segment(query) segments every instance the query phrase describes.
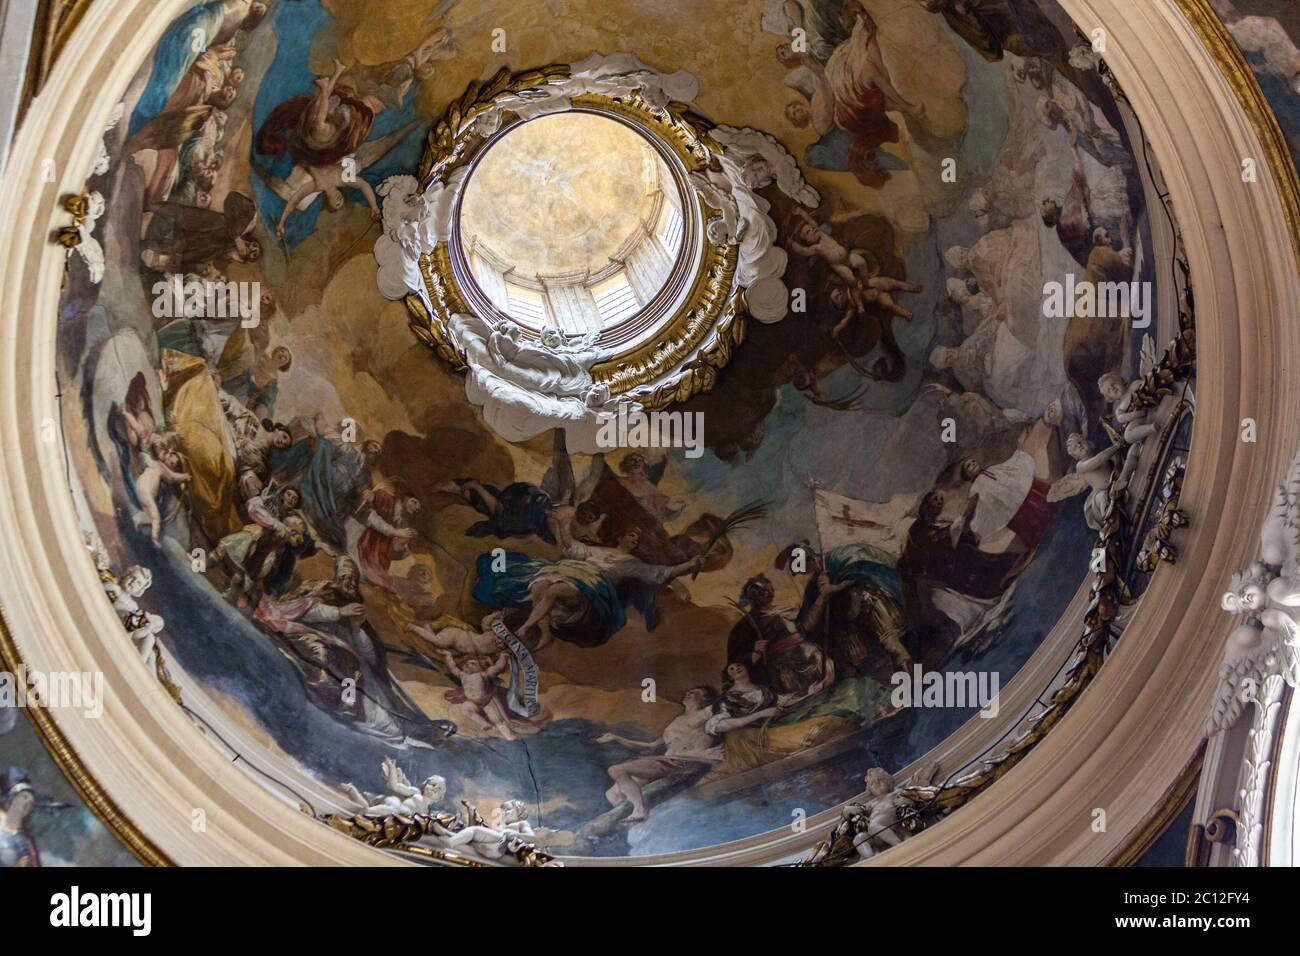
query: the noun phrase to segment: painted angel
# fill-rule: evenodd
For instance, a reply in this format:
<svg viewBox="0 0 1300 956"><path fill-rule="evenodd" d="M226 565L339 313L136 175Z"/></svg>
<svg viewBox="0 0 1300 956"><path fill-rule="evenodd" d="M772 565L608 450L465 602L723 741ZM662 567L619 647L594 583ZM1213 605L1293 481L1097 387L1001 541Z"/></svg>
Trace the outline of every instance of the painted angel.
<svg viewBox="0 0 1300 956"><path fill-rule="evenodd" d="M343 784L342 790L355 804L363 808L362 814L369 817L384 817L396 814L407 816L428 813L431 806L441 802L446 794L446 781L442 776L432 775L425 779L418 788L414 787L393 758L389 757L381 763L381 773L389 792L385 794L362 792L351 782Z"/></svg>
<svg viewBox="0 0 1300 956"><path fill-rule="evenodd" d="M1300 454L1292 460L1287 476L1275 491L1274 500L1261 532L1260 558L1246 570L1235 575L1221 602L1224 609L1242 615L1243 620L1229 638L1219 677L1219 683L1205 729L1207 736L1231 726L1249 704L1260 698L1262 680L1278 673L1292 688L1300 684L1300 629L1292 609L1300 606Z"/></svg>
<svg viewBox="0 0 1300 956"><path fill-rule="evenodd" d="M1140 378L1128 384L1118 375L1109 372L1102 375L1098 380L1098 387L1104 400L1113 407L1113 414L1123 440L1126 444L1134 444L1158 432L1159 425L1150 421L1152 409L1134 405L1134 399L1143 382L1155 366L1158 360L1151 335L1144 335L1141 348Z"/></svg>
<svg viewBox="0 0 1300 956"><path fill-rule="evenodd" d="M360 174L385 156L416 126L413 122L385 136L362 143L353 153L333 163L321 165L297 163L285 179L272 176L259 166L254 167L268 187L286 203L276 226L276 237L284 238L285 225L290 215L296 211L306 211L323 192L325 199L325 210L332 213L345 205L344 189L354 189L360 192L369 206L372 220L379 223L383 218L375 191Z"/></svg>

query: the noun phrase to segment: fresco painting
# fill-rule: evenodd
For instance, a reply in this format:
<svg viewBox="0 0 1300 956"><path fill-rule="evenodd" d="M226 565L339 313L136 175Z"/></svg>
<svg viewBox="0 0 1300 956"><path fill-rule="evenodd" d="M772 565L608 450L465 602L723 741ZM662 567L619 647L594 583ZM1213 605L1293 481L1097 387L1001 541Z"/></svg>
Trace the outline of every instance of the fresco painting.
<svg viewBox="0 0 1300 956"><path fill-rule="evenodd" d="M521 799L552 853L606 856L686 851L779 829L860 793L863 766L904 769L977 712L896 706L896 673L981 670L1008 684L1053 627L1087 575L1109 435L1145 436L1125 397L1152 352L1131 317L1046 317L1046 281L1152 282L1154 245L1132 129L1068 17L1048 0L746 0L719 19L709 3L541 0L484 10L466 0L224 0L194 5L170 26L128 90L93 187L104 198L102 281L74 260L61 304L59 331L64 433L89 516L116 568L147 567L153 584L139 602L169 622L159 639L171 666L312 779L338 791L376 788L388 758L412 781L441 775L446 806ZM417 168L427 128L484 74L627 50L661 70L688 70L700 81L696 107L719 122L769 131L794 155L822 202L812 213L767 189L791 288L807 291L807 309L775 325L756 324L715 387L680 408L703 417L703 454L649 447L570 454L559 431L516 444L501 440L465 400L462 380L412 337L404 305L379 295L372 252L385 178ZM257 284L255 325L236 310L196 312L168 292L193 282Z"/></svg>

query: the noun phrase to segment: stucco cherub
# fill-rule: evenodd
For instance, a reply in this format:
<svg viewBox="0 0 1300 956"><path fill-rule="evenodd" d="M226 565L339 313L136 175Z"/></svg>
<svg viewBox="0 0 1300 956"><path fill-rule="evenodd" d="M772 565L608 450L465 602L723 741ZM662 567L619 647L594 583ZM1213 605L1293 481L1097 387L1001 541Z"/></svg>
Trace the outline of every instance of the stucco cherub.
<svg viewBox="0 0 1300 956"><path fill-rule="evenodd" d="M1220 671L1219 684L1206 725L1207 736L1232 725L1250 702L1256 701L1262 679L1279 673L1292 688L1300 682L1300 625L1296 623L1294 608L1300 607L1300 454L1292 461L1287 476L1275 491L1274 500L1261 532L1260 557L1245 570L1235 574L1221 601L1223 609L1242 615L1242 621L1229 637Z"/></svg>
<svg viewBox="0 0 1300 956"><path fill-rule="evenodd" d="M355 785L349 782L342 785L342 790L354 803L363 808L361 814L370 817L382 817L398 814L406 816L428 813L431 806L442 801L446 794L446 781L442 776L432 775L426 778L418 788L414 787L392 757L384 760L381 765L381 773L389 790L389 794L379 794L359 791Z"/></svg>

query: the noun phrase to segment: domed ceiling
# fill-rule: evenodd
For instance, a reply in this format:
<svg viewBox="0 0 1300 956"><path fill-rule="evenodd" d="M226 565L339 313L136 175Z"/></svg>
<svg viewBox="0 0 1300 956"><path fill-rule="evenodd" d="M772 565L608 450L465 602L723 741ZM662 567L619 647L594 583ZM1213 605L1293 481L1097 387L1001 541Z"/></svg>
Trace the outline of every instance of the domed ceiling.
<svg viewBox="0 0 1300 956"><path fill-rule="evenodd" d="M526 277L550 274L595 272L607 265L624 244L650 217L660 182L659 161L653 149L633 131L611 119L585 114L543 117L524 125L494 147L479 165L466 189L461 209L461 228L468 243L484 242Z"/></svg>
<svg viewBox="0 0 1300 956"><path fill-rule="evenodd" d="M171 24L124 94L91 185L94 245L72 259L57 327L63 422L76 501L118 580L137 565L140 608L154 615L167 686L208 729L258 742L270 788L319 815L359 811L390 789L385 760L415 783L440 775L435 806L525 804L540 847L559 857L684 854L784 829L861 793L868 766L924 786L956 777L1022 715L1000 712L998 697L1029 665L1027 713L1078 634L1114 473L1133 477L1139 532L1156 504L1149 481L1190 447L1188 376L1143 405L1134 389L1188 323L1177 231L1139 125L1091 44L1054 1L758 0L712 3L227 0L193 5ZM440 301L438 259L490 248L505 280L601 272L642 228L659 242L668 275L693 235L703 278L680 286L682 322L714 283L739 315L724 351L676 402L648 398L654 377L623 387L639 356L537 331L598 332L601 323L565 325L555 292L537 280L529 316L488 316L481 361L463 337L439 352L413 331ZM502 71L516 83L482 151L453 179L448 138ZM980 693L938 707L897 693L928 673L955 675ZM622 426L591 440L594 409L622 410ZM682 200L663 156L675 156L698 189ZM585 81L533 116L538 91ZM453 182L460 191L445 213L425 212ZM627 415L677 414L638 432ZM1125 584L1138 595L1146 578L1129 564ZM676 227L657 218L661 202L676 204ZM597 310L624 308L596 285ZM403 249L425 257L403 273Z"/></svg>

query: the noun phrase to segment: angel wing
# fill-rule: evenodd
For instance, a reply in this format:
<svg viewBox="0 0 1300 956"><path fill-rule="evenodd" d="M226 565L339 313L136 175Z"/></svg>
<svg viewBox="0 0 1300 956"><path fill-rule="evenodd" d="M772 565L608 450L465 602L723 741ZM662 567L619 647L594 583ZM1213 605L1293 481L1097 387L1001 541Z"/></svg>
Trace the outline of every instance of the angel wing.
<svg viewBox="0 0 1300 956"><path fill-rule="evenodd" d="M1049 503L1063 500L1074 496L1088 490L1091 486L1087 479L1075 473L1070 473L1063 476L1051 485L1046 499Z"/></svg>
<svg viewBox="0 0 1300 956"><path fill-rule="evenodd" d="M411 122L389 134L366 141L358 147L354 155L355 171L359 172L370 167L398 145L419 123Z"/></svg>
<svg viewBox="0 0 1300 956"><path fill-rule="evenodd" d="M1260 613L1260 620L1267 632L1275 637L1269 645L1269 652L1281 663L1283 676L1292 687L1300 685L1300 625L1288 612L1275 608L1270 608Z"/></svg>
<svg viewBox="0 0 1300 956"><path fill-rule="evenodd" d="M555 503L576 504L578 500L574 497L575 485L574 474L570 457L567 451L566 434L564 428L554 428L553 433L553 446L552 461L542 480L540 487Z"/></svg>
<svg viewBox="0 0 1300 956"><path fill-rule="evenodd" d="M1150 334L1145 334L1142 340L1139 366L1140 374L1144 378L1154 369L1159 360L1155 347L1154 340Z"/></svg>
<svg viewBox="0 0 1300 956"><path fill-rule="evenodd" d="M604 458L604 453L600 452L592 456L589 464L582 478L578 480L574 492L574 503L581 503L589 499L600 481L608 471Z"/></svg>
<svg viewBox="0 0 1300 956"><path fill-rule="evenodd" d="M410 783L404 772L396 763L395 758L387 757L380 766L386 784L392 793L400 793L402 788L410 788Z"/></svg>
<svg viewBox="0 0 1300 956"><path fill-rule="evenodd" d="M1247 706L1257 698L1261 671L1260 657L1270 652L1271 642L1265 641L1258 647L1246 653L1228 657L1221 665L1218 683L1204 729L1207 737L1232 726L1246 710Z"/></svg>

